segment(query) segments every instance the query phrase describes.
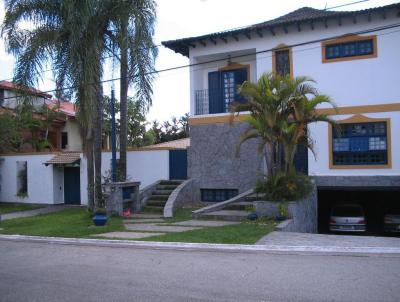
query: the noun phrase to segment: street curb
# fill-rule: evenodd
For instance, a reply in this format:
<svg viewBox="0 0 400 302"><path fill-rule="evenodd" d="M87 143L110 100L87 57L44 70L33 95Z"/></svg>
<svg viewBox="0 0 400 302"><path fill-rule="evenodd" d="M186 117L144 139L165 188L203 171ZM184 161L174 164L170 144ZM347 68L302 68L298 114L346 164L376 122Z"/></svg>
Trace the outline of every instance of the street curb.
<svg viewBox="0 0 400 302"><path fill-rule="evenodd" d="M296 246L274 245L252 245L230 244L187 243L176 242L150 242L126 240L85 239L75 238L48 237L16 235L0 235L0 241L26 242L69 245L107 247L134 248L139 249L168 250L193 251L218 252L239 253L247 252L252 253L287 254L333 255L370 256L376 255L383 256L395 256L400 257L400 247L345 247L327 246L323 247L315 246Z"/></svg>

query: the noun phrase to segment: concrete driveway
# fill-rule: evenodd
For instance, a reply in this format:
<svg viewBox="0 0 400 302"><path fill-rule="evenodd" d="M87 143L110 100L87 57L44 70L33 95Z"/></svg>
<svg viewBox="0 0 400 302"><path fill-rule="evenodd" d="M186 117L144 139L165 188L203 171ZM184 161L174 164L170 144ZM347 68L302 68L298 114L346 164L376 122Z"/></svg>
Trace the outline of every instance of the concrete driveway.
<svg viewBox="0 0 400 302"><path fill-rule="evenodd" d="M295 246L336 247L348 248L365 247L400 248L400 238L396 237L384 237L366 236L344 235L311 234L307 233L279 232L271 232L258 241L256 244L269 245Z"/></svg>

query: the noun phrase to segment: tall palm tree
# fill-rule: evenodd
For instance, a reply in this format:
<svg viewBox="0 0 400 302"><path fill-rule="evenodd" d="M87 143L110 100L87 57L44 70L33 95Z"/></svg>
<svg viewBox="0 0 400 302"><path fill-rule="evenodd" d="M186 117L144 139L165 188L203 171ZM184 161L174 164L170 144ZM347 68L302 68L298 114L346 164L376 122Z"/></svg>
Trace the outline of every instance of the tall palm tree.
<svg viewBox="0 0 400 302"><path fill-rule="evenodd" d="M237 146L237 152L244 142L250 139L259 138L259 153L264 152L267 165L267 174L274 177L280 170L288 173L292 170L294 158L298 145L305 142L308 148L312 150L312 140L307 131L307 126L311 123L322 121L332 123L334 122L326 115L318 113L316 109L318 105L326 103L333 106L334 105L330 98L324 95L319 95L316 89L312 86L313 80L306 77L297 77L293 79L289 76L283 77L269 73L261 76L257 83L245 82L239 87L239 91L248 101L243 104L235 104L231 107L232 117L235 112L244 111L250 111L250 115L247 120L249 127L242 133Z"/></svg>
<svg viewBox="0 0 400 302"><path fill-rule="evenodd" d="M157 49L154 44L153 39L156 16L156 3L152 0L139 0L135 1L116 0L109 2L110 9L107 11L113 12L109 16L112 20L114 30L108 32L109 38L112 42L112 47L113 51L119 50L120 74L120 153L119 168L122 179L126 180L126 168L127 162L126 158L127 144L127 110L128 88L132 83L136 91L136 100L145 111L147 111L152 102L152 83L154 76L154 64L157 53Z"/></svg>

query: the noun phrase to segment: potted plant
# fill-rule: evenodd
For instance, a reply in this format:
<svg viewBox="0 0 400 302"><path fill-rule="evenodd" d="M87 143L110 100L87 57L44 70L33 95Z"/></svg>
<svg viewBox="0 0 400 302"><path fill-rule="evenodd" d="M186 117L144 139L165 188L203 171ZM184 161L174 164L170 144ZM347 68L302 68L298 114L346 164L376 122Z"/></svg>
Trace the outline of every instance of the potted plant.
<svg viewBox="0 0 400 302"><path fill-rule="evenodd" d="M279 215L278 215L275 217L276 221L283 221L287 219L288 215L288 207L287 202L279 202L278 207Z"/></svg>
<svg viewBox="0 0 400 302"><path fill-rule="evenodd" d="M94 213L94 215L92 219L95 226L104 226L107 222L108 218L106 212L107 211L103 208L97 208Z"/></svg>
<svg viewBox="0 0 400 302"><path fill-rule="evenodd" d="M253 205L247 205L246 204L245 209L249 214L247 215L247 219L253 221L258 219L258 216Z"/></svg>

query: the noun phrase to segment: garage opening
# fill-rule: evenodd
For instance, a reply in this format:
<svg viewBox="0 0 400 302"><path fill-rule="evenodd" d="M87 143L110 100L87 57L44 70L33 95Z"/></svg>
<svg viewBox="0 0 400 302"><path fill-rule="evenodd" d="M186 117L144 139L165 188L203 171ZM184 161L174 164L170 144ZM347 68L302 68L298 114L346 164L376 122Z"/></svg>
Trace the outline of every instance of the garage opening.
<svg viewBox="0 0 400 302"><path fill-rule="evenodd" d="M357 188L353 187L349 188L335 187L325 187L323 188L318 188L318 233L330 233L329 228L330 214L333 206L337 204L359 204L363 208L366 218L367 228L366 235L383 236L400 236L400 233L384 233L384 215L393 212L400 212L400 187L387 188L389 187L381 188Z"/></svg>

